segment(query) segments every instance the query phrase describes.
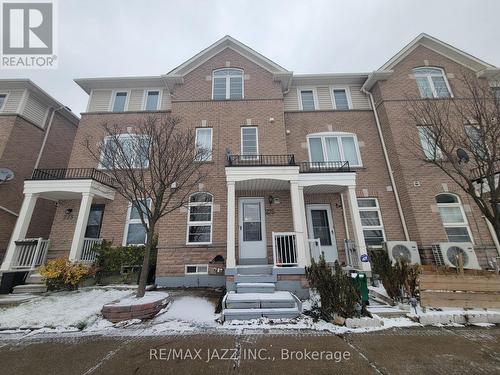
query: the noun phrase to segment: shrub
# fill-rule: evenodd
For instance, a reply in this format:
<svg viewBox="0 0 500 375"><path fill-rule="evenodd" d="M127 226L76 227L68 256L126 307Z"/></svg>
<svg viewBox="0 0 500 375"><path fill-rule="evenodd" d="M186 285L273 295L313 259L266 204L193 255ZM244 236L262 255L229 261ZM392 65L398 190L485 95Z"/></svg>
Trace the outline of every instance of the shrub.
<svg viewBox="0 0 500 375"><path fill-rule="evenodd" d="M129 266L142 265L144 254L144 246L112 246L112 242L104 241L100 245L96 245L93 250L95 251L97 255L95 263L96 268L101 272L114 273L120 272L123 266Z"/></svg>
<svg viewBox="0 0 500 375"><path fill-rule="evenodd" d="M58 259L49 260L46 265L40 268L40 273L47 286L48 290L57 290L62 289L73 290L77 289L79 282L85 277L93 273L89 266L79 263L73 263L68 260L68 258L56 258Z"/></svg>
<svg viewBox="0 0 500 375"><path fill-rule="evenodd" d="M354 316L356 312L355 307L356 303L360 303L360 296L349 275L343 271L339 264L336 260L333 268L327 263L322 255L317 264L312 258L312 263L310 267L306 267L306 276L311 287L319 293L321 302L320 310L322 318L328 321L332 320L335 313L345 318L349 318Z"/></svg>

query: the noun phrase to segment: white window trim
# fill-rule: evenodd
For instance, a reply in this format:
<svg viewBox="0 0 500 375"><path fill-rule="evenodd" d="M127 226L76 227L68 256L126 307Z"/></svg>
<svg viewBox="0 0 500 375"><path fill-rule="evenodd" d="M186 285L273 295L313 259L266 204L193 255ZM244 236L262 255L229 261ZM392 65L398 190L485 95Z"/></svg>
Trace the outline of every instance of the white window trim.
<svg viewBox="0 0 500 375"><path fill-rule="evenodd" d="M351 136L354 138L354 142L356 147L356 153L358 158L359 164L357 165L352 165L349 162L349 167L363 167L359 145L358 139L356 133L340 132L323 132L321 133L316 133L307 135L306 140L307 140L308 152L309 161L312 162L311 152L309 138L321 138L323 156L324 158L326 154L326 150L325 137L335 137L339 138L345 136ZM341 140L339 139L338 142L339 146L339 150L342 157L345 158L344 154L343 147ZM348 161L346 160L339 160L342 161Z"/></svg>
<svg viewBox="0 0 500 375"><path fill-rule="evenodd" d="M257 126L241 126L240 129L240 155L245 155L249 157L255 156L251 154L244 154L243 151L243 129L254 128L256 131L256 152L255 157L257 158L259 154L259 131Z"/></svg>
<svg viewBox="0 0 500 375"><path fill-rule="evenodd" d="M213 205L213 195L207 192L201 192L194 193L190 195L189 200L193 195L201 193L208 194L212 197L212 201L208 203L206 202L188 202L187 217L186 240L186 245L196 246L197 245L208 245L212 244L213 240L213 212L214 214ZM189 230L190 226L210 226L210 242L189 242ZM208 206L209 205L211 209L210 221L200 221L190 222L190 208L194 206Z"/></svg>
<svg viewBox="0 0 500 375"><path fill-rule="evenodd" d="M342 86L338 86L336 85L334 86L330 86L329 88L331 97L332 107L334 110L338 110L336 104L334 94L334 90L345 90L348 103L348 110L352 110L353 108L352 100L351 96L350 87L346 85ZM344 109L339 109L342 110Z"/></svg>
<svg viewBox="0 0 500 375"><path fill-rule="evenodd" d="M151 112L160 110L161 106L163 89L161 88L152 88L150 89L145 89L144 91L142 105L142 110L144 111ZM151 92L157 92L159 93L158 98L157 108L153 110L147 110L146 108L148 93Z"/></svg>
<svg viewBox="0 0 500 375"><path fill-rule="evenodd" d="M132 202L129 202L128 205L126 220L125 225L123 238L122 245L125 246L138 246L145 245L145 243L143 244L127 244L127 240L129 227L130 224L142 224L141 220L139 219L130 219L130 217L132 209ZM151 208L152 201L150 197L146 199L148 207L149 208ZM145 240L147 241L147 233L146 236ZM146 217L146 222L148 222L147 218Z"/></svg>
<svg viewBox="0 0 500 375"><path fill-rule="evenodd" d="M105 167L102 163L104 156L105 149L106 143L113 137L109 136L105 136L103 140L103 146L101 152L99 164L97 168L98 169L102 170L106 170L109 169ZM125 134L119 134L118 137L120 139L125 139L130 138L141 137L141 135L135 134L123 133ZM149 168L149 158L145 167L136 167L133 169L145 169Z"/></svg>
<svg viewBox="0 0 500 375"><path fill-rule="evenodd" d="M130 89L115 89L113 90L112 91L112 95L109 108L109 112L118 113L128 112L129 103L130 99L131 91ZM113 111L117 93L127 93L126 99L123 112L115 112Z"/></svg>
<svg viewBox="0 0 500 375"><path fill-rule="evenodd" d="M299 105L299 110L304 111L302 101L301 91L313 91L314 108L315 106L314 111L319 110L319 102L317 92L317 88L313 86L303 86L297 88L297 93ZM312 110L308 110L306 111L310 111Z"/></svg>
<svg viewBox="0 0 500 375"><path fill-rule="evenodd" d="M422 69L435 69L440 71L443 78L445 82L447 88L450 95L449 97L452 98L454 97L445 72L444 69L438 67L430 66L422 66L414 68L413 67L412 73L414 77L414 78L421 77L427 78L427 80L429 83L432 91L433 97L434 98L447 98L445 97L439 97L435 88L434 83L431 78L434 75L428 74L423 74L416 72L415 71L415 70ZM417 84L417 89L419 92L418 86ZM436 77L439 75L435 75Z"/></svg>
<svg viewBox="0 0 500 375"><path fill-rule="evenodd" d="M364 211L373 211L378 212L378 216L380 223L380 225L369 226L370 225L361 225L363 231L364 230L381 230L383 239L383 242L386 241L386 236L382 217L381 210L379 204L378 199L373 197L364 197L360 198L357 198L357 201L364 200L370 200L375 201L376 205L375 207L360 207L358 203L358 210L359 212ZM381 245L370 245L370 247L376 248L380 248L383 246Z"/></svg>
<svg viewBox="0 0 500 375"><path fill-rule="evenodd" d="M226 67L224 68L219 68L212 71L212 100L243 100L245 97L245 87L244 80L245 82L244 70L240 68ZM242 84L242 98L240 99L231 99L230 96L230 78L233 77L239 77L239 75L235 75L221 76L216 77L214 74L215 72L223 70L227 70L228 69L238 70L241 72ZM225 99L214 99L214 82L215 78L225 78L226 80L226 95Z"/></svg>
<svg viewBox="0 0 500 375"><path fill-rule="evenodd" d="M207 275L209 266L208 264L186 264L185 267L185 275ZM192 273L188 273L187 270L188 267L196 267L196 272ZM198 269L200 267L206 267L207 271L205 272L199 272Z"/></svg>
<svg viewBox="0 0 500 375"><path fill-rule="evenodd" d="M213 128L211 127L199 127L201 128L196 128L195 139L195 152L196 154L196 149L198 146L198 132L201 130L210 130L210 153L210 157L204 160L196 160L194 161L201 162L205 162L212 161L213 153Z"/></svg>
<svg viewBox="0 0 500 375"><path fill-rule="evenodd" d="M0 95L5 95L5 98L3 103L1 107L0 105L0 112L3 112L4 109L9 97L10 92L8 91L2 91L1 90Z"/></svg>
<svg viewBox="0 0 500 375"><path fill-rule="evenodd" d="M433 126L431 125L417 125L418 138L419 138L421 149L424 156L426 160L439 160L443 158L442 150L436 145L433 146L435 150L435 154L434 157L428 157L425 150L423 142L424 141L428 142L426 141L430 140L428 138L422 139L420 132L421 127L422 128L428 128Z"/></svg>
<svg viewBox="0 0 500 375"><path fill-rule="evenodd" d="M437 203L436 199L435 201L437 205L439 216L440 216L442 225L445 230L445 234L448 236L446 232L446 228L466 228L470 239L473 244L475 243L472 234L467 217L463 208L460 197L458 195L446 192L444 193L440 193L435 196L435 199L440 195L450 195L456 197L458 201L457 203ZM463 218L465 222L459 223L444 223L443 219L439 210L440 207L459 207Z"/></svg>

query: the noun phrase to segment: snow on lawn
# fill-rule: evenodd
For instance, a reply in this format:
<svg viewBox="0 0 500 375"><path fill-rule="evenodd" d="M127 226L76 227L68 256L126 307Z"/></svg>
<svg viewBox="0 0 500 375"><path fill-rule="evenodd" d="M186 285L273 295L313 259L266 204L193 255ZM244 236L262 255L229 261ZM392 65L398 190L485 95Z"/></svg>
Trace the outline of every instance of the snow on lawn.
<svg viewBox="0 0 500 375"><path fill-rule="evenodd" d="M47 296L39 297L14 307L4 308L0 309L0 329L23 327L75 327L85 325L90 322L94 321L101 310L103 305L131 294L131 290L114 290L92 289L78 291L53 293Z"/></svg>
<svg viewBox="0 0 500 375"><path fill-rule="evenodd" d="M115 306L129 306L149 303L156 302L160 300L165 300L169 298L169 294L165 292L148 291L143 297L139 298L136 297L135 294L126 297L122 299L118 302L113 304Z"/></svg>

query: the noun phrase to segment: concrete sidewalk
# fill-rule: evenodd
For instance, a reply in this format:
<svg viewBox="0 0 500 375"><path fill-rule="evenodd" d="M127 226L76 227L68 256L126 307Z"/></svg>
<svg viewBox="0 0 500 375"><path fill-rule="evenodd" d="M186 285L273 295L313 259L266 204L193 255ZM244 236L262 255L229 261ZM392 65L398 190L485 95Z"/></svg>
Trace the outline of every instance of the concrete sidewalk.
<svg viewBox="0 0 500 375"><path fill-rule="evenodd" d="M15 340L6 338L0 339L0 366L2 374L131 374L302 374L445 374L461 373L474 374L500 374L500 328L434 328L395 329L363 334L349 334L342 337L324 333L301 333L233 335L200 335L133 337L62 336L51 338L40 335Z"/></svg>

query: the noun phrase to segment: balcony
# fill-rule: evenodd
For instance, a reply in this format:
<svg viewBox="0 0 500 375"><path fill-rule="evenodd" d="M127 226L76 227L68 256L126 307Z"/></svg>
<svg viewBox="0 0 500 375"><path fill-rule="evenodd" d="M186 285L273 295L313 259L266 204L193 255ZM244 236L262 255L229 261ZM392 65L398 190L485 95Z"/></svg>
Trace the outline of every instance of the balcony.
<svg viewBox="0 0 500 375"><path fill-rule="evenodd" d="M93 180L108 186L110 187L114 187L114 179L105 173L101 171L94 168L69 168L67 169L35 169L30 180L34 181L47 180Z"/></svg>
<svg viewBox="0 0 500 375"><path fill-rule="evenodd" d="M227 155L227 167L245 167L268 166L296 166L295 160L295 156L292 154L287 154L283 155Z"/></svg>
<svg viewBox="0 0 500 375"><path fill-rule="evenodd" d="M325 162L300 162L300 173L316 173L347 172L351 172L350 166L348 161L329 161Z"/></svg>

